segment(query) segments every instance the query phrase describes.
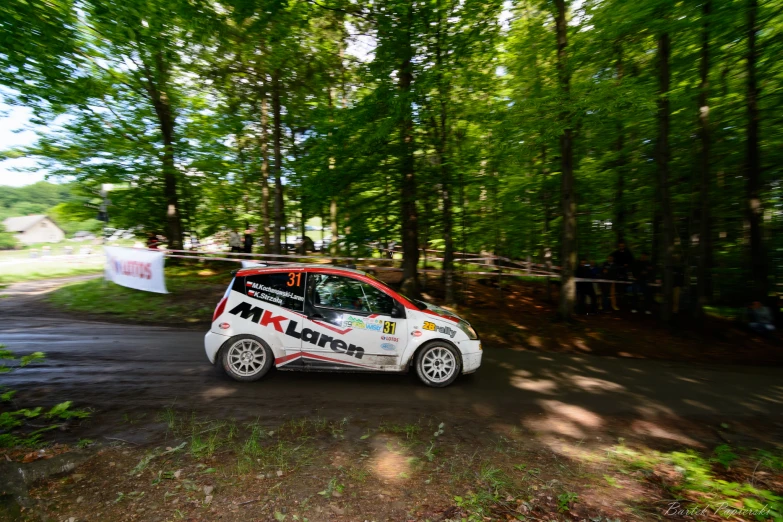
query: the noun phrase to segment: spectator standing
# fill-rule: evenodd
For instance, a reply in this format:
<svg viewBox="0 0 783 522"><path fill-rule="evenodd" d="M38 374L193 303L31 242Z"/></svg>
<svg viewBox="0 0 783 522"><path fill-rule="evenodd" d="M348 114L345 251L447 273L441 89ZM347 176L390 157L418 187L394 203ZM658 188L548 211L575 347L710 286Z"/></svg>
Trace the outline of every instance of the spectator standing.
<svg viewBox="0 0 783 522"><path fill-rule="evenodd" d="M160 243L156 234L151 232L148 235L146 245L148 249L158 250L159 246L159 242Z"/></svg>
<svg viewBox="0 0 783 522"><path fill-rule="evenodd" d="M674 258L674 264L672 268L673 283L672 308L672 313L677 314L679 313L679 309L682 289L685 285L685 268L678 254Z"/></svg>
<svg viewBox="0 0 783 522"><path fill-rule="evenodd" d="M244 253L252 253L253 243L253 237L250 229L246 229L244 232L244 236L243 241L244 245Z"/></svg>
<svg viewBox="0 0 783 522"><path fill-rule="evenodd" d="M626 280L628 272L632 270L634 259L633 255L627 247L625 241L620 241L617 245L617 250L611 254L618 269L617 279Z"/></svg>
<svg viewBox="0 0 783 522"><path fill-rule="evenodd" d="M602 290L603 288L602 283L595 282L592 283L594 291L596 298L596 303L598 311L603 311L604 307L604 298ZM590 262L590 270L591 278L596 279L602 279L603 271L602 267L594 260Z"/></svg>
<svg viewBox="0 0 783 522"><path fill-rule="evenodd" d="M242 245L240 237L236 231L232 229L229 234L229 239L228 241L231 252L241 252L241 245Z"/></svg>
<svg viewBox="0 0 783 522"><path fill-rule="evenodd" d="M752 331L764 335L770 335L777 329L774 325L772 312L769 308L765 306L759 301L754 301L751 305L748 311L748 325Z"/></svg>
<svg viewBox="0 0 783 522"><path fill-rule="evenodd" d="M610 306L612 310L617 311L619 310L616 300L616 287L614 282L602 282L602 293L604 300L604 308L609 310ZM617 279L619 270L613 256L611 254L602 267L601 274L601 279L612 281Z"/></svg>
<svg viewBox="0 0 783 522"><path fill-rule="evenodd" d="M597 309L596 304L596 295L593 287L593 283L589 281L580 281L576 283L577 291L577 300L580 312L585 314L596 313ZM586 260L581 260L575 274L577 278L584 279L592 279L592 272ZM589 297L590 305L588 306L586 302Z"/></svg>
<svg viewBox="0 0 783 522"><path fill-rule="evenodd" d="M633 298L632 313L636 313L639 308L639 301L640 295L643 299L643 309L646 314L651 314L652 294L649 284L654 277L654 269L652 264L648 258L648 254L645 252L641 254L640 259L633 262L632 269L632 274L634 278L633 289Z"/></svg>

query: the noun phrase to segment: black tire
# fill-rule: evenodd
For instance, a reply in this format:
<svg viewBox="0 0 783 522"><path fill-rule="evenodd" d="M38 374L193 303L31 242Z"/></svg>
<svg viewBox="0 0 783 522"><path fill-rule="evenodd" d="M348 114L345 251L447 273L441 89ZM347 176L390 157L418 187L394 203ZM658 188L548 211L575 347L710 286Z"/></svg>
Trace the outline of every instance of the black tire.
<svg viewBox="0 0 783 522"><path fill-rule="evenodd" d="M226 374L235 380L245 382L250 382L259 380L267 374L274 361L274 355L268 344L263 340L255 336L246 334L232 337L222 345L220 352L220 358L221 364ZM259 363L258 359L261 352L264 356L263 361ZM250 355L244 355L249 351Z"/></svg>
<svg viewBox="0 0 783 522"><path fill-rule="evenodd" d="M432 387L445 387L451 384L461 374L462 368L462 361L460 353L454 346L449 343L441 341L433 341L426 345L417 352L414 364L417 376L426 385ZM448 362L451 362L450 373L442 374L449 371ZM444 350L451 354L451 360L446 354ZM444 366L438 367L438 361Z"/></svg>

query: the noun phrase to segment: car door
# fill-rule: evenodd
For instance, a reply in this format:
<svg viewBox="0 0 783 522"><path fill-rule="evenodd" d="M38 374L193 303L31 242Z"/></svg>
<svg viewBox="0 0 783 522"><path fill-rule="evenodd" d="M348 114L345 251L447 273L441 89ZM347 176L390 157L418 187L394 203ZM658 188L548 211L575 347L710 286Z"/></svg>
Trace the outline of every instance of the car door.
<svg viewBox="0 0 783 522"><path fill-rule="evenodd" d="M281 368L295 368L301 366L301 337L298 331L304 321L304 296L306 285L306 273L300 269L287 271L259 273L245 277L244 288L247 299L254 307L239 314L243 317L252 314L252 330L247 331L264 339L273 347L281 348L284 354L281 358L276 355L276 365Z"/></svg>
<svg viewBox="0 0 783 522"><path fill-rule="evenodd" d="M399 369L399 361L407 342L407 328L404 307L386 293L364 281L345 275L310 273L308 277L306 308L308 332L302 331L302 350L306 367L314 369L344 369L393 371Z"/></svg>

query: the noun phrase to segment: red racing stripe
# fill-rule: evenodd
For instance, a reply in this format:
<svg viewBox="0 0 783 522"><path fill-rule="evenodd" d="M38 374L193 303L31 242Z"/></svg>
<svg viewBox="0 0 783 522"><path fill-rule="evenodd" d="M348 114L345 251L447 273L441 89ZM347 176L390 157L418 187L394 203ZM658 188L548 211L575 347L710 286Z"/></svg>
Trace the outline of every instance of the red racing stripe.
<svg viewBox="0 0 783 522"><path fill-rule="evenodd" d="M372 366L355 363L349 361L345 361L327 357L312 353L306 352L302 352L302 356L306 358L310 358L318 360L322 360L352 366L356 366L366 368L373 368Z"/></svg>
<svg viewBox="0 0 783 522"><path fill-rule="evenodd" d="M423 310L420 311L423 312L427 314L436 316L440 318L452 321L456 323L460 323L460 320L452 316L447 315L443 314L439 314L431 310L427 309Z"/></svg>
<svg viewBox="0 0 783 522"><path fill-rule="evenodd" d="M352 330L351 328L345 329L346 330L341 330L331 325L314 320L311 320L311 322L335 332L344 335Z"/></svg>
<svg viewBox="0 0 783 522"><path fill-rule="evenodd" d="M275 364L278 366L290 362L299 358L303 356L301 352L298 352L293 354L287 355L283 357L277 358L275 360Z"/></svg>

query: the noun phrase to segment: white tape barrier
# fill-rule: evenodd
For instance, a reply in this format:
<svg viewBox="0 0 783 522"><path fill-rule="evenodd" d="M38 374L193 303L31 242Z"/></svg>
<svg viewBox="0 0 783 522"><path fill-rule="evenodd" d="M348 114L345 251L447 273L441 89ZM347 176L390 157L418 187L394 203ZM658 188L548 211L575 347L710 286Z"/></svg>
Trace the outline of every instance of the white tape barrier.
<svg viewBox="0 0 783 522"><path fill-rule="evenodd" d="M236 262L241 263L243 268L250 268L254 266L290 264L288 261L264 260L260 262L244 259L221 257L211 257L191 255L175 255L166 253L167 257L189 259ZM229 253L229 255L237 255L245 257L259 257L325 260L323 259L346 260L359 262L366 261L389 261L385 259L369 258L357 258L322 256L309 256L282 254L263 254ZM561 274L555 273L541 273L540 269L532 273L524 273L476 271L465 271L457 270L458 274L471 275L484 275L496 277L535 277L559 279ZM607 283L618 284L633 284L635 280L617 280L574 278L575 282ZM358 267L370 271L402 272L403 268L387 267ZM443 274L444 270L434 269L419 269L419 273ZM207 254L213 255L217 253L194 251L169 250L166 252L180 252L192 254ZM510 271L525 272L527 268L520 268L503 266L497 268ZM660 283L648 283L648 286L660 286ZM472 263L482 266L498 266L479 263Z"/></svg>
<svg viewBox="0 0 783 522"><path fill-rule="evenodd" d="M153 250L118 247L103 247L106 257L105 278L119 285L145 291L159 293L167 293L164 274L165 252Z"/></svg>

